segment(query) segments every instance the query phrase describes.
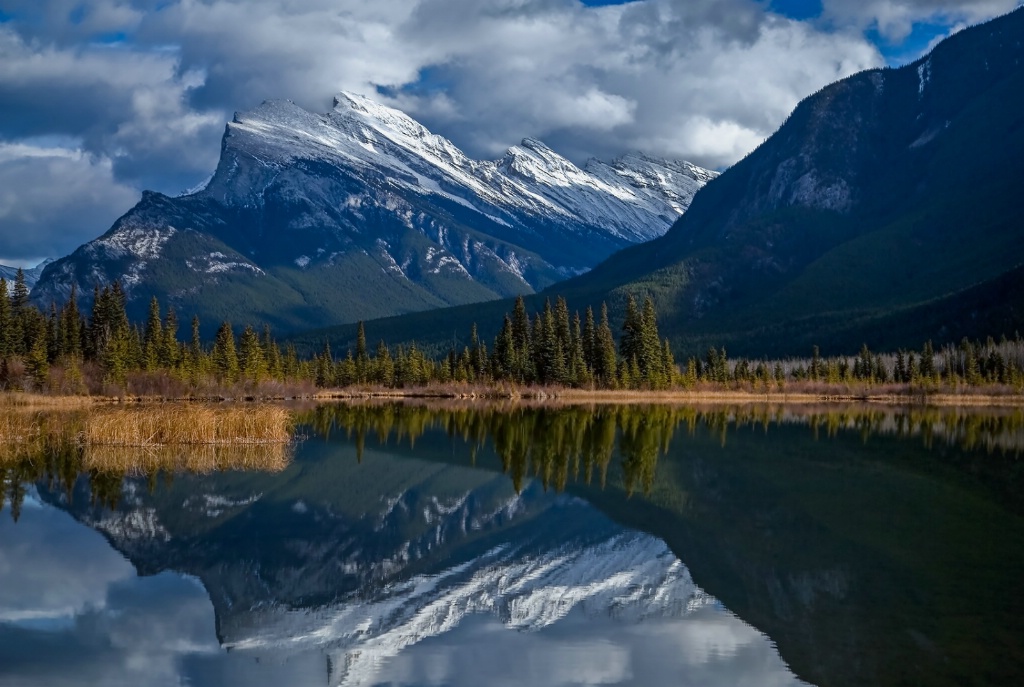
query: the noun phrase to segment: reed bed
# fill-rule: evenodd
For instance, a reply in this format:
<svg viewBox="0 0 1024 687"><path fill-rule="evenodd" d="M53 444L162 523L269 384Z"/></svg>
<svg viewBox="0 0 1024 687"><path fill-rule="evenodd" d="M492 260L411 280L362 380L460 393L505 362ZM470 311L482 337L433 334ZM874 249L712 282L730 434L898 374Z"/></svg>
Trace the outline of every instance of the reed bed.
<svg viewBox="0 0 1024 687"><path fill-rule="evenodd" d="M241 470L280 471L290 463L293 431L292 413L286 408L268 405L248 406L228 406L188 404L93 408L89 410L42 410L17 407L0 412L0 467L45 461L47 456L69 451L80 459L83 469L134 474L148 474L160 470L183 470L202 473L233 469Z"/></svg>
<svg viewBox="0 0 1024 687"><path fill-rule="evenodd" d="M292 415L287 408L270 405L248 406L226 406L184 404L97 408L87 411L64 412L11 408L0 414L0 446L30 446L39 448L64 445L144 447L166 446L286 444L292 437Z"/></svg>
<svg viewBox="0 0 1024 687"><path fill-rule="evenodd" d="M97 398L85 396L52 395L5 391L0 393L0 408L8 409L15 408L26 408L30 409L37 408L72 409L86 408L97 403Z"/></svg>
<svg viewBox="0 0 1024 687"><path fill-rule="evenodd" d="M187 404L162 406L149 406L101 409L88 414L82 442L86 445L97 445L139 447L169 445L253 445L286 443L292 439L290 413L286 408L270 405L248 406L223 406Z"/></svg>

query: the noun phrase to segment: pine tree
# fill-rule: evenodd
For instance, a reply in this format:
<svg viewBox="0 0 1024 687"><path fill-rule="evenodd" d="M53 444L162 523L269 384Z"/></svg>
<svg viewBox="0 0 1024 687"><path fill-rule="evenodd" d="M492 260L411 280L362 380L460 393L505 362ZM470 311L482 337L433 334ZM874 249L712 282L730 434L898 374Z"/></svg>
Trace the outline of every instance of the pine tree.
<svg viewBox="0 0 1024 687"><path fill-rule="evenodd" d="M928 339L923 347L919 364L919 375L926 381L937 381L937 372L934 360L934 351L932 342Z"/></svg>
<svg viewBox="0 0 1024 687"><path fill-rule="evenodd" d="M143 346L144 352L145 369L151 371L156 369L160 363L159 356L163 338L160 308L157 297L153 296L150 302L148 317L144 332Z"/></svg>
<svg viewBox="0 0 1024 687"><path fill-rule="evenodd" d="M545 383L547 343L545 336L544 318L542 313L537 313L534 319L530 337L530 363L526 380L528 382L535 381L539 383Z"/></svg>
<svg viewBox="0 0 1024 687"><path fill-rule="evenodd" d="M577 311L574 315L571 337L571 346L568 358L569 362L568 369L568 382L573 385L582 385L590 383L590 374L586 359L584 348L584 337L579 315Z"/></svg>
<svg viewBox="0 0 1024 687"><path fill-rule="evenodd" d="M200 322L198 316L194 315L191 321L191 334L190 343L187 350L186 361L187 373L191 382L196 385L206 374L205 363L206 361L202 346L200 334Z"/></svg>
<svg viewBox="0 0 1024 687"><path fill-rule="evenodd" d="M31 323L26 321L29 316L28 308L29 298L29 293L26 283L23 269L18 268L10 302L11 306L10 336L10 353L16 355L26 355L30 347L29 339L32 335Z"/></svg>
<svg viewBox="0 0 1024 687"><path fill-rule="evenodd" d="M230 322L225 321L218 329L211 354L214 371L222 382L230 384L238 380L239 372L239 363L236 351L235 340Z"/></svg>
<svg viewBox="0 0 1024 687"><path fill-rule="evenodd" d="M47 342L47 354L49 362L57 362L63 355L63 336L60 325L60 320L57 309L56 304L51 302L48 316L46 322L46 329L45 333Z"/></svg>
<svg viewBox="0 0 1024 687"><path fill-rule="evenodd" d="M711 345L706 353L704 369L705 371L705 378L709 381L717 382L726 380L719 380L717 376L719 369L719 353L717 348Z"/></svg>
<svg viewBox="0 0 1024 687"><path fill-rule="evenodd" d="M582 343L584 358L587 367L593 374L597 368L596 341L597 333L593 310L589 305L586 310L582 334Z"/></svg>
<svg viewBox="0 0 1024 687"><path fill-rule="evenodd" d="M0 277L0 359L5 359L13 353L13 342L12 338L13 326L13 320L7 282L4 278Z"/></svg>
<svg viewBox="0 0 1024 687"><path fill-rule="evenodd" d="M180 359L180 347L177 338L178 322L177 315L173 307L169 307L167 311L162 329L162 335L159 348L158 363L160 367L166 370L173 369L179 365Z"/></svg>
<svg viewBox="0 0 1024 687"><path fill-rule="evenodd" d="M45 389L48 380L49 370L49 362L48 339L46 331L46 325L44 320L38 320L36 329L30 333L30 340L31 344L25 359L26 371L32 383L33 389L39 391Z"/></svg>
<svg viewBox="0 0 1024 687"><path fill-rule="evenodd" d="M513 372L514 378L521 383L529 382L532 375L533 360L532 362L530 320L526 310L523 296L517 296L512 316L512 332L516 361L516 366Z"/></svg>
<svg viewBox="0 0 1024 687"><path fill-rule="evenodd" d="M392 387L395 383L395 365L390 353L389 349L382 339L378 344L374 363L376 368L375 379L376 382L386 387Z"/></svg>
<svg viewBox="0 0 1024 687"><path fill-rule="evenodd" d="M342 386L346 386L354 383L354 361L350 350L348 353L348 359L352 364L353 370L351 374L347 374L343 380L336 379L334 367L335 367L329 341L325 341L323 350L320 355L315 358L315 365L316 369L315 378L315 383L317 387L324 388L337 383Z"/></svg>
<svg viewBox="0 0 1024 687"><path fill-rule="evenodd" d="M643 310L640 316L640 337L638 349L636 355L643 379L654 388L663 386L665 373L663 361L661 340L657 328L656 317L653 300L649 297L645 299Z"/></svg>
<svg viewBox="0 0 1024 687"><path fill-rule="evenodd" d="M73 281L68 301L61 312L63 341L62 346L65 355L72 358L81 358L83 354L82 343L82 326L81 315L77 302L77 286Z"/></svg>
<svg viewBox="0 0 1024 687"><path fill-rule="evenodd" d="M102 349L100 360L106 381L116 385L123 386L126 382L126 375L131 366L131 349L130 332L125 329L116 329L109 336Z"/></svg>
<svg viewBox="0 0 1024 687"><path fill-rule="evenodd" d="M602 386L609 388L614 387L616 383L617 367L615 344L608 317L607 305L602 302L601 319L595 343L597 349L596 356L599 369L595 369L595 374L601 381Z"/></svg>
<svg viewBox="0 0 1024 687"><path fill-rule="evenodd" d="M561 296L557 296L554 311L555 333L557 341L561 346L564 353L563 362L563 366L569 368L569 357L572 347L571 335L572 337L570 316L566 300Z"/></svg>
<svg viewBox="0 0 1024 687"><path fill-rule="evenodd" d="M267 368L259 338L254 329L251 325L247 325L240 338L238 352L238 362L242 378L258 383L267 376Z"/></svg>
<svg viewBox="0 0 1024 687"><path fill-rule="evenodd" d="M629 361L634 358L639 358L643 355L642 350L642 330L643 324L640 312L638 311L634 297L630 294L627 298L626 312L619 344L619 354L624 361Z"/></svg>
<svg viewBox="0 0 1024 687"><path fill-rule="evenodd" d="M281 380L284 375L284 368L282 355L278 346L272 336L269 325L264 324L261 344L263 349L265 359L267 360L268 373L272 378Z"/></svg>
<svg viewBox="0 0 1024 687"><path fill-rule="evenodd" d="M662 356L662 361L663 373L665 377L665 384L670 387L675 385L678 376L674 356L668 339L666 338L663 343Z"/></svg>
<svg viewBox="0 0 1024 687"><path fill-rule="evenodd" d="M493 354L491 360L492 375L498 380L523 381L516 376L518 366L511 317L506 314L504 318L503 326L495 340Z"/></svg>
<svg viewBox="0 0 1024 687"><path fill-rule="evenodd" d="M369 361L367 344L364 323L359 321L357 327L357 336L355 356L357 383L366 383L368 375Z"/></svg>

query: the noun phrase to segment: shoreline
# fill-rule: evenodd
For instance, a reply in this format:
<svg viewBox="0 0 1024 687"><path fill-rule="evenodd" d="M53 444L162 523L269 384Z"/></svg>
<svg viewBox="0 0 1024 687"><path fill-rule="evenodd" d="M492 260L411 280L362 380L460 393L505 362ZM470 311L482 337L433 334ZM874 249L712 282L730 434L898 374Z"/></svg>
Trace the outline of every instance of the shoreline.
<svg viewBox="0 0 1024 687"><path fill-rule="evenodd" d="M284 395L262 395L230 390L214 395L178 397L144 396L56 396L15 392L0 393L0 408L20 409L79 410L98 406L209 403L312 403L358 401L432 401L491 402L562 405L579 403L594 404L648 404L705 405L731 404L820 405L862 404L884 406L955 407L1024 407L1024 393L967 392L955 393L947 391L879 392L776 390L765 392L738 390L681 389L652 391L528 387L524 388L454 388L446 386L403 389L357 388L324 390L316 394Z"/></svg>

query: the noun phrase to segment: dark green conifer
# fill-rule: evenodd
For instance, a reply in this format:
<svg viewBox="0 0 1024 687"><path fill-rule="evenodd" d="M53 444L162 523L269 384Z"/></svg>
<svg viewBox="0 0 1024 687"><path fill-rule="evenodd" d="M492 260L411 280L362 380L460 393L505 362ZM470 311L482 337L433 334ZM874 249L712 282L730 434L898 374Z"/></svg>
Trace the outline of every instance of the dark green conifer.
<svg viewBox="0 0 1024 687"><path fill-rule="evenodd" d="M597 350L595 360L598 364L595 374L603 386L614 387L616 383L617 365L615 344L608 317L607 305L602 302L601 319L597 334L595 345Z"/></svg>
<svg viewBox="0 0 1024 687"><path fill-rule="evenodd" d="M216 334L211 355L214 372L221 381L230 384L238 380L239 372L239 363L236 351L235 339L230 322L225 321L219 328Z"/></svg>
<svg viewBox="0 0 1024 687"><path fill-rule="evenodd" d="M642 354L642 330L643 324L641 316L633 296L630 293L627 297L626 312L619 344L619 353L622 359L627 362L634 358L640 358Z"/></svg>
<svg viewBox="0 0 1024 687"><path fill-rule="evenodd" d="M12 339L13 323L7 279L0 277L0 359L5 359L13 353L13 343Z"/></svg>
<svg viewBox="0 0 1024 687"><path fill-rule="evenodd" d="M238 352L238 359L241 377L249 381L257 383L265 379L267 372L266 362L258 336L251 325L247 325L240 338Z"/></svg>

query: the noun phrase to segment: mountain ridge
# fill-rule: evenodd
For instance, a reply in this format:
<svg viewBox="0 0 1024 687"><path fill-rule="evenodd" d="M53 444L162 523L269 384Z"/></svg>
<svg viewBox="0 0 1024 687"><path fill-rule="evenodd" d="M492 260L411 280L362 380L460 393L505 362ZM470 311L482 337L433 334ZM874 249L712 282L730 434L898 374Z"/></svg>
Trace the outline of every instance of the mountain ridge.
<svg viewBox="0 0 1024 687"><path fill-rule="evenodd" d="M185 313L197 312L203 320L264 321L286 330L529 293L586 270L619 248L662 234L715 172L634 152L607 163L592 160L581 169L535 139L526 139L497 161L477 161L403 113L358 95L341 93L332 111L319 116L288 101L267 101L249 112L237 113L225 129L220 162L210 181L193 193L174 198L150 192L106 233L46 270L32 296L38 303L65 299L74 280L82 294L90 294L95 283L121 280L129 297L129 309L141 313L152 294Z"/></svg>
<svg viewBox="0 0 1024 687"><path fill-rule="evenodd" d="M654 299L660 328L682 354L703 355L709 345L726 346L730 353L759 356L807 355L817 343L826 354L853 353L866 341L876 348L918 347L927 339L939 342L1012 333L1024 325L1022 310L988 298L1005 291L1024 261L1024 237L1018 228L1022 206L1018 188L1024 166L1024 8L992 21L963 30L940 43L928 54L904 67L864 71L832 84L801 101L780 129L750 154L704 187L688 210L663 237L623 249L587 273L557 284L529 301L530 310L539 310L544 299L564 295L575 310L608 302L614 319L621 320L627 296ZM474 313L459 308L435 312L432 318L448 331L468 332L473 320L481 324L481 335L493 336L511 302L480 305ZM366 324L370 332L396 343L407 339L421 320L410 316ZM343 349L354 333L344 327L305 336L331 340ZM952 306L948 317L940 312L942 302ZM436 343L419 334L422 343Z"/></svg>

